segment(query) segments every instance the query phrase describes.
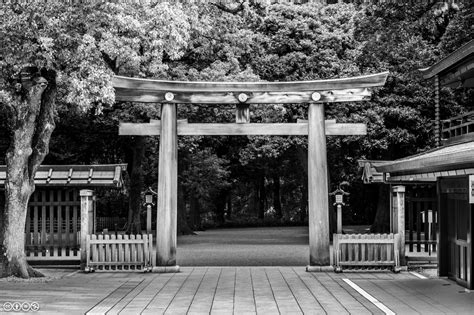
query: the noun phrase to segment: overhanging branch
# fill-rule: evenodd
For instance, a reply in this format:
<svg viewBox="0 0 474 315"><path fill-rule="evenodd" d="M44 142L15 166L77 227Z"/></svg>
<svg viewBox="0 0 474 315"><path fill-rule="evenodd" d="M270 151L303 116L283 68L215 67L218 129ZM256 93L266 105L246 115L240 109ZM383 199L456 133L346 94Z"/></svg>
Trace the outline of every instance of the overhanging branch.
<svg viewBox="0 0 474 315"><path fill-rule="evenodd" d="M223 11L233 14L236 14L244 10L244 4L247 2L245 1L238 2L238 5L234 7L229 6L220 1L217 2L211 2L211 6L212 5Z"/></svg>

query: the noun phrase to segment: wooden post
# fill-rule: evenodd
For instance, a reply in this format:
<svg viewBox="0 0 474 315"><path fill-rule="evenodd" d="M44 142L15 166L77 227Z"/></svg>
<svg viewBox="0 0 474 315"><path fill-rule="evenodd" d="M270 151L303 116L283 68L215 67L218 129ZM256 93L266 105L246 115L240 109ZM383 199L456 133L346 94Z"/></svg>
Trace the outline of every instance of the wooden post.
<svg viewBox="0 0 474 315"><path fill-rule="evenodd" d="M310 264L306 271L319 271L327 269L330 265L329 223L328 202L328 182L327 165L326 142L324 112L324 105L313 103L309 105L308 122L308 192L309 206L308 210L309 222Z"/></svg>
<svg viewBox="0 0 474 315"><path fill-rule="evenodd" d="M342 205L338 204L337 205L337 232L338 234L342 234Z"/></svg>
<svg viewBox="0 0 474 315"><path fill-rule="evenodd" d="M434 128L435 136L435 144L438 148L440 145L441 136L440 127L440 93L439 76L435 74L434 79L435 99L435 124Z"/></svg>
<svg viewBox="0 0 474 315"><path fill-rule="evenodd" d="M393 214L394 220L393 229L393 233L399 233L399 242L400 266L406 266L405 257L405 186L394 186L392 187L394 201L393 204Z"/></svg>
<svg viewBox="0 0 474 315"><path fill-rule="evenodd" d="M147 213L146 217L147 227L147 234L150 234L152 231L151 224L152 226L152 209L151 204L147 204Z"/></svg>
<svg viewBox="0 0 474 315"><path fill-rule="evenodd" d="M92 234L96 234L97 232L96 212L97 200L97 196L94 194L92 198L93 208L93 219L91 232Z"/></svg>
<svg viewBox="0 0 474 315"><path fill-rule="evenodd" d="M249 123L250 121L250 116L249 105L247 104L237 104L236 109L236 123Z"/></svg>
<svg viewBox="0 0 474 315"><path fill-rule="evenodd" d="M80 264L81 270L85 270L88 252L87 245L87 235L92 234L94 223L94 209L93 200L94 192L91 190L80 190L81 206L81 243L80 241L81 249L81 260Z"/></svg>
<svg viewBox="0 0 474 315"><path fill-rule="evenodd" d="M153 272L160 272L179 271L179 267L176 266L177 228L177 133L176 110L176 105L167 103L162 104L161 119L161 131L159 155L158 186L157 219L157 240L156 265L153 269Z"/></svg>
<svg viewBox="0 0 474 315"><path fill-rule="evenodd" d="M390 231L392 234L393 232L393 212L393 201L392 194L393 188L391 183L389 186L389 192L388 190L389 198L389 205L390 213L389 217L390 221L390 227L389 225ZM383 176L385 177L385 175ZM385 182L385 178L384 179Z"/></svg>

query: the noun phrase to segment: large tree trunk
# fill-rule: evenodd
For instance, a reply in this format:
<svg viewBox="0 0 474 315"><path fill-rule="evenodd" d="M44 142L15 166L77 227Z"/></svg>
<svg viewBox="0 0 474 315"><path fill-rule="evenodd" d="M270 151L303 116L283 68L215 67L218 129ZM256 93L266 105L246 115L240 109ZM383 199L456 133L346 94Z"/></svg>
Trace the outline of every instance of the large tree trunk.
<svg viewBox="0 0 474 315"><path fill-rule="evenodd" d="M282 209L280 193L280 178L277 174L273 174L273 205L276 213L276 217L281 219L282 217Z"/></svg>
<svg viewBox="0 0 474 315"><path fill-rule="evenodd" d="M43 275L29 266L26 260L24 247L25 239L25 229L28 201L35 188L34 179L36 171L48 153L51 134L54 129L56 81L54 72L42 71L41 76L36 68L29 68L22 72L21 84L23 88L15 94L11 104L6 104L10 109L9 123L12 131L10 145L6 155L6 163L7 167L5 187L5 208L0 214L0 221L3 221L0 232L2 243L0 247L0 276L15 276L25 278Z"/></svg>
<svg viewBox="0 0 474 315"><path fill-rule="evenodd" d="M379 184L378 192L377 207L375 218L370 230L373 233L389 233L390 231L390 186L383 184Z"/></svg>
<svg viewBox="0 0 474 315"><path fill-rule="evenodd" d="M129 209L128 216L127 233L136 234L141 234L141 213L143 202L141 194L144 189L144 176L143 163L145 156L145 137L134 137L132 148L133 152L132 157L130 175Z"/></svg>

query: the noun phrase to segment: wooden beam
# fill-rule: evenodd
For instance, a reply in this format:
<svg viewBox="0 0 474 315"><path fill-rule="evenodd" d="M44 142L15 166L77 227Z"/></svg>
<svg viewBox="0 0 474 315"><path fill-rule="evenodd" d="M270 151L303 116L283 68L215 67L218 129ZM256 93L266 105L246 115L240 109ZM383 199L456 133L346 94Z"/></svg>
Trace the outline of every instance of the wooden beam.
<svg viewBox="0 0 474 315"><path fill-rule="evenodd" d="M241 123L239 124L246 123L250 123L250 114L249 105L247 104L237 104L236 107L236 123Z"/></svg>
<svg viewBox="0 0 474 315"><path fill-rule="evenodd" d="M188 123L184 121L178 121L177 126L177 131L178 135L183 136L204 135L202 136L243 135L301 135L305 136L308 135L308 123L253 123L248 124L234 123ZM327 136L358 135L367 135L367 126L362 123L336 123L330 119L325 125L325 133ZM160 135L160 122L152 123L120 123L119 130L119 135L138 136L156 136Z"/></svg>
<svg viewBox="0 0 474 315"><path fill-rule="evenodd" d="M284 82L208 82L174 81L158 80L134 78L119 76L115 76L113 80L113 85L115 89L122 89L126 91L158 91L176 93L193 93L197 92L214 93L218 92L231 93L242 93L249 92L253 93L266 92L283 92L283 94L289 92L337 90L343 89L366 88L384 85L389 73L388 71L380 73L346 78L323 80Z"/></svg>
<svg viewBox="0 0 474 315"><path fill-rule="evenodd" d="M308 125L309 129L308 140L308 215L309 232L310 254L310 266L330 266L329 220L329 201L327 159L324 115L324 104L309 104Z"/></svg>
<svg viewBox="0 0 474 315"><path fill-rule="evenodd" d="M150 103L196 104L271 104L322 103L348 102L369 100L371 96L371 90L368 88L356 88L323 90L319 90L320 97L313 98L314 91L282 92L252 92L244 95L247 97L243 103L239 98L244 93L232 92L203 92L199 91L193 92L172 92L173 98L169 97L170 92L155 90L144 90L123 88L115 87L115 97L117 101L124 101Z"/></svg>

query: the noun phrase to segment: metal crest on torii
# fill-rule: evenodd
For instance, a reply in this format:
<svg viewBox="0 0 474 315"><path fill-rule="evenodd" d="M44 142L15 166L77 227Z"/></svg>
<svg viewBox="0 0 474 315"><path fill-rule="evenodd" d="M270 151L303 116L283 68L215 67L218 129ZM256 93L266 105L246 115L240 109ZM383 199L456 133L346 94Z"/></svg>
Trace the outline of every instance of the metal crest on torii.
<svg viewBox="0 0 474 315"><path fill-rule="evenodd" d="M161 120L148 123L120 123L119 135L147 136L160 135L158 181L157 226L156 239L157 243L155 272L177 272L180 268L176 265L177 229L177 135L308 135L308 209L310 256L308 271L331 270L330 263L328 180L327 168L326 135L366 135L366 124L341 124L324 118L324 103L332 103L370 100L371 88L384 85L389 72L339 79L287 82L204 82L170 81L131 78L119 76L114 77L113 83L116 93L116 100L121 101L162 103ZM295 123L250 123L249 114L249 104L275 104L308 103L308 120ZM236 104L236 123L189 123L185 120L176 121L176 104Z"/></svg>

